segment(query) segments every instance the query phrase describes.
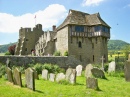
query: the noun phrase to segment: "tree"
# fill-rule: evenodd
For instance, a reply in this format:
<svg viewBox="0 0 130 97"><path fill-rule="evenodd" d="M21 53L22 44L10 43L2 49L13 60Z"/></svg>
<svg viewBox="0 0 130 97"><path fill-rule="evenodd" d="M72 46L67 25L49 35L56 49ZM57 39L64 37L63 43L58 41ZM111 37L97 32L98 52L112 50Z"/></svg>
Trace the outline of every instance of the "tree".
<svg viewBox="0 0 130 97"><path fill-rule="evenodd" d="M13 45L8 47L8 50L12 56L13 54L14 56L15 50L16 45Z"/></svg>

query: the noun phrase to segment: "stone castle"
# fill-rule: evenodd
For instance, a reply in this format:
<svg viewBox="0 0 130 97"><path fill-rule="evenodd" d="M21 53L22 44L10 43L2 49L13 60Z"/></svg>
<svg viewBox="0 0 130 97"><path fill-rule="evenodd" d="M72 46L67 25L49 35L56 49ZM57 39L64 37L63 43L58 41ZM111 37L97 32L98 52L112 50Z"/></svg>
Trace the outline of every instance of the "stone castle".
<svg viewBox="0 0 130 97"><path fill-rule="evenodd" d="M35 50L35 54L36 56L53 55L54 52L59 51L60 51L61 55L65 55L63 54L67 51L68 52L68 56L71 56L82 62L87 64L90 63L101 63L101 57L104 56L106 63L108 60L108 54L107 43L110 38L110 26L106 23L104 22L99 13L91 14L86 13L74 10L69 10L69 11L68 15L64 21L60 26L56 27L55 25L53 26L52 27L52 31L44 31L42 30L42 26L41 24L37 24L36 27L33 28L33 30L30 28L21 28L19 31L19 37L15 52L15 55L27 55L31 54L33 50Z"/></svg>

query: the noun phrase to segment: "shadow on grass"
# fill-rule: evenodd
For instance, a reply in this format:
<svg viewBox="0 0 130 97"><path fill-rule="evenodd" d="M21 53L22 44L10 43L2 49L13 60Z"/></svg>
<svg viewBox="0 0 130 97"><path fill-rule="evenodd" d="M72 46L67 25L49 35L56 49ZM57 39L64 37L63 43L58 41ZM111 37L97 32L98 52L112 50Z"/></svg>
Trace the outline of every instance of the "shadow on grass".
<svg viewBox="0 0 130 97"><path fill-rule="evenodd" d="M83 85L85 84L79 83L74 84L77 85Z"/></svg>
<svg viewBox="0 0 130 97"><path fill-rule="evenodd" d="M35 90L35 92L36 92L44 94L45 93L39 90Z"/></svg>

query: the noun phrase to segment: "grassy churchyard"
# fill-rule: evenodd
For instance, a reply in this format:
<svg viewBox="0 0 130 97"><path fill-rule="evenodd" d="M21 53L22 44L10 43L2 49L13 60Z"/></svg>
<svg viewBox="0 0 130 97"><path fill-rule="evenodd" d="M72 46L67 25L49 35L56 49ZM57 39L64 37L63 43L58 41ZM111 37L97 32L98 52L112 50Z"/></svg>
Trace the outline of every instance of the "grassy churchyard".
<svg viewBox="0 0 130 97"><path fill-rule="evenodd" d="M4 79L4 75L1 79L0 77L0 97L130 97L130 92L129 94L130 88L130 82L126 82L124 77L122 73L115 73L107 74L107 73L105 74L107 79L102 79L98 78L98 82L99 90L97 90L86 88L86 79L83 75L79 77L76 78L76 84L72 85L73 84L66 84L64 83L60 84L56 82L47 81L42 79L40 74L40 78L39 80L35 80L35 91L33 91L29 89L24 86L25 82L25 79L23 75L22 78L23 87L16 86Z"/></svg>

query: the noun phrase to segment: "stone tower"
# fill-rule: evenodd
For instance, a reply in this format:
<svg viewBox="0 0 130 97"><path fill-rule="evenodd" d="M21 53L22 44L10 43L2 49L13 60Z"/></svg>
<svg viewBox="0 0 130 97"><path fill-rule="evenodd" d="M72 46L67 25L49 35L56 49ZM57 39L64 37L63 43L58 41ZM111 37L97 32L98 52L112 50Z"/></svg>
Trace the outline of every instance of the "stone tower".
<svg viewBox="0 0 130 97"><path fill-rule="evenodd" d="M15 51L15 55L27 55L31 54L31 50L34 50L35 48L35 44L38 40L39 38L43 33L42 29L42 25L41 24L37 24L33 29L31 32L31 28L21 28L19 31L19 37L16 47Z"/></svg>
<svg viewBox="0 0 130 97"><path fill-rule="evenodd" d="M99 13L94 14L90 14L78 11L72 10L70 10L67 17L64 21L57 29L57 50L61 52L62 54L66 51L68 51L70 57L71 56L72 56L84 63L84 65L88 64L89 63L101 63L101 57L104 56L106 62L107 60L108 62L108 55L107 44L108 40L110 37L110 26L102 20Z"/></svg>

